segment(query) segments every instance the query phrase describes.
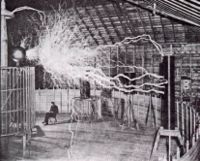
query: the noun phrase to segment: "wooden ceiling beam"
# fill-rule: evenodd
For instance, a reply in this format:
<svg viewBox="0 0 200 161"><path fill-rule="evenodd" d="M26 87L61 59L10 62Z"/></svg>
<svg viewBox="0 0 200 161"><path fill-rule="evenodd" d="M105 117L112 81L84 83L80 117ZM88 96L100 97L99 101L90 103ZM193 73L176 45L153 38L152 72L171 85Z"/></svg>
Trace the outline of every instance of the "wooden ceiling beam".
<svg viewBox="0 0 200 161"><path fill-rule="evenodd" d="M121 4L123 5L123 9L122 9L120 4L118 1L117 6L118 8L122 14L127 23L128 24L126 24L131 31L134 37L135 35L136 37L136 31L134 27L133 28L134 25L130 17L129 16L129 15L126 8L125 3Z"/></svg>
<svg viewBox="0 0 200 161"><path fill-rule="evenodd" d="M146 10L152 13L152 12L156 12L157 15L158 13L158 15L173 19L174 19L180 22L184 22L184 23L199 27L200 27L200 24L194 22L185 18L181 17L175 15L170 13L166 13L165 11L161 11L157 9L152 9L154 8L150 6L146 6L139 4L133 0L123 0L126 2L133 5L145 10Z"/></svg>
<svg viewBox="0 0 200 161"><path fill-rule="evenodd" d="M174 42L176 42L175 31L174 24L173 20L170 21L172 25L173 34Z"/></svg>
<svg viewBox="0 0 200 161"><path fill-rule="evenodd" d="M121 17L120 13L117 11L116 7L117 5L115 1L114 3L112 2L113 7L114 11L118 18L121 25L122 29L125 34L125 36L128 36L126 28L123 23Z"/></svg>
<svg viewBox="0 0 200 161"><path fill-rule="evenodd" d="M162 28L164 40L165 44L166 42L166 36L163 22L162 17L160 15L160 20Z"/></svg>
<svg viewBox="0 0 200 161"><path fill-rule="evenodd" d="M147 34L147 32L144 24L140 13L139 8L135 9L137 10L137 13L141 23L144 30L145 34Z"/></svg>
<svg viewBox="0 0 200 161"><path fill-rule="evenodd" d="M83 20L82 16L81 15L77 9L75 5L74 8L74 9L78 16L81 21L81 22L87 30L90 35L96 44L97 45L99 45L99 43L97 39L96 39L94 34L91 32L89 28Z"/></svg>
<svg viewBox="0 0 200 161"><path fill-rule="evenodd" d="M123 39L119 32L116 28L110 16L110 14L108 10L106 5L104 4L102 4L105 12L114 30L119 40L120 41L124 40Z"/></svg>
<svg viewBox="0 0 200 161"><path fill-rule="evenodd" d="M92 17L92 16L87 8L87 6L85 6L85 11L93 25L96 31L103 41L105 45L106 43L107 45L107 42L103 36L102 35L100 31L99 31L97 26L96 23Z"/></svg>
<svg viewBox="0 0 200 161"><path fill-rule="evenodd" d="M153 36L153 38L156 42L155 32L153 23L151 17L150 13L148 11L148 15L151 27Z"/></svg>
<svg viewBox="0 0 200 161"><path fill-rule="evenodd" d="M109 37L109 38L113 45L115 43L113 38L111 37L111 33L109 31L107 27L104 23L104 21L98 9L98 7L97 9L95 3L94 5L94 0L92 0L91 5L92 3L92 6L95 10L100 21L104 28L106 32Z"/></svg>

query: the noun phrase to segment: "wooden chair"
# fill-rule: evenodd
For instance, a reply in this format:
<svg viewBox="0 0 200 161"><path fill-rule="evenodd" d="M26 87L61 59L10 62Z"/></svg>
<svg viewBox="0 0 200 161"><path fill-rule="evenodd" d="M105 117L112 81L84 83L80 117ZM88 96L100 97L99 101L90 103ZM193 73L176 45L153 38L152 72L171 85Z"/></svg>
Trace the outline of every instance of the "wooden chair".
<svg viewBox="0 0 200 161"><path fill-rule="evenodd" d="M55 114L49 117L49 123L54 124L58 123L57 122L57 114Z"/></svg>

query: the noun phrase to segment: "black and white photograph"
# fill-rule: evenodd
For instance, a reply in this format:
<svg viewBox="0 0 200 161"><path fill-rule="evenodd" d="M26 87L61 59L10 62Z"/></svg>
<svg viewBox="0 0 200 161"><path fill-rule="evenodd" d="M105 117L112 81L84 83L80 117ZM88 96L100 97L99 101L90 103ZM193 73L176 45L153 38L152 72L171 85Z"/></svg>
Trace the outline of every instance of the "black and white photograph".
<svg viewBox="0 0 200 161"><path fill-rule="evenodd" d="M0 161L200 161L200 0L1 0L1 11L0 86Z"/></svg>

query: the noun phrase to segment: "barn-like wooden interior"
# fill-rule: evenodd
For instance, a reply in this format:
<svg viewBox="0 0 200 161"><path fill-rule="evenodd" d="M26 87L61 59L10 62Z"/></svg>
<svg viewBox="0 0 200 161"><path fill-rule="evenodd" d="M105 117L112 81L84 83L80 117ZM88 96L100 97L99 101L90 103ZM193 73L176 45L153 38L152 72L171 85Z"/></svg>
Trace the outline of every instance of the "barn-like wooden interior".
<svg viewBox="0 0 200 161"><path fill-rule="evenodd" d="M1 88L0 133L1 139L0 160L47 160L102 161L106 160L111 161L163 161L167 160L194 161L200 161L200 93L200 2L196 0L62 0L58 1L52 0L2 0L1 18ZM69 53L73 47L78 48L74 53L73 62L63 63L65 56L55 54L51 43L47 48L43 42L47 39L65 50ZM56 117L57 123L54 117L49 119L49 126L44 126L42 122L51 105L52 100L58 106L59 112ZM37 48L39 52L37 59L30 60L30 50ZM71 38L69 42L64 40L72 35L79 41L78 45ZM97 49L103 52L101 56L91 56ZM15 51L23 51L26 56L19 58ZM87 52L85 58L78 54L80 49ZM64 70L65 67L74 67L69 75L69 69ZM46 54L52 49L54 56ZM45 39L44 38L50 30L51 35ZM52 24L49 24L48 14L52 20ZM103 74L96 74L97 70L101 70ZM91 68L86 70L82 68L86 66ZM78 83L74 79L77 75ZM73 79L68 79L71 75ZM92 70L96 71L91 74Z"/></svg>

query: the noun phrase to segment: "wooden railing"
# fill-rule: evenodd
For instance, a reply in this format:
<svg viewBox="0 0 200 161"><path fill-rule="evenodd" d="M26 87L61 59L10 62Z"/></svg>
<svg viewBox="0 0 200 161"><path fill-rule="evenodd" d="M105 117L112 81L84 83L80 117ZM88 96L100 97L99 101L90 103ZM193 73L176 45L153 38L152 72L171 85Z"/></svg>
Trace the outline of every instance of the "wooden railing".
<svg viewBox="0 0 200 161"><path fill-rule="evenodd" d="M182 102L176 101L176 120L175 125L176 123L176 128L172 130L173 129L165 129L162 127L159 128L156 134L154 141L153 146L149 160L152 160L152 157L155 152L156 152L161 136L164 137L176 137L179 143L177 144L176 157L174 158L178 159L181 157L181 153L184 154L188 152L190 148L192 148L195 144L195 142L199 139L200 133L200 126L199 122L200 120L200 116L199 114L191 104L186 102ZM167 157L170 158L170 160L173 160L172 157L173 156Z"/></svg>
<svg viewBox="0 0 200 161"><path fill-rule="evenodd" d="M183 144L185 151L184 150L185 154L195 143L198 139L200 134L199 131L200 131L199 122L200 116L199 114L193 106L188 102L181 102L177 101L176 104L176 126L179 130L183 139Z"/></svg>

